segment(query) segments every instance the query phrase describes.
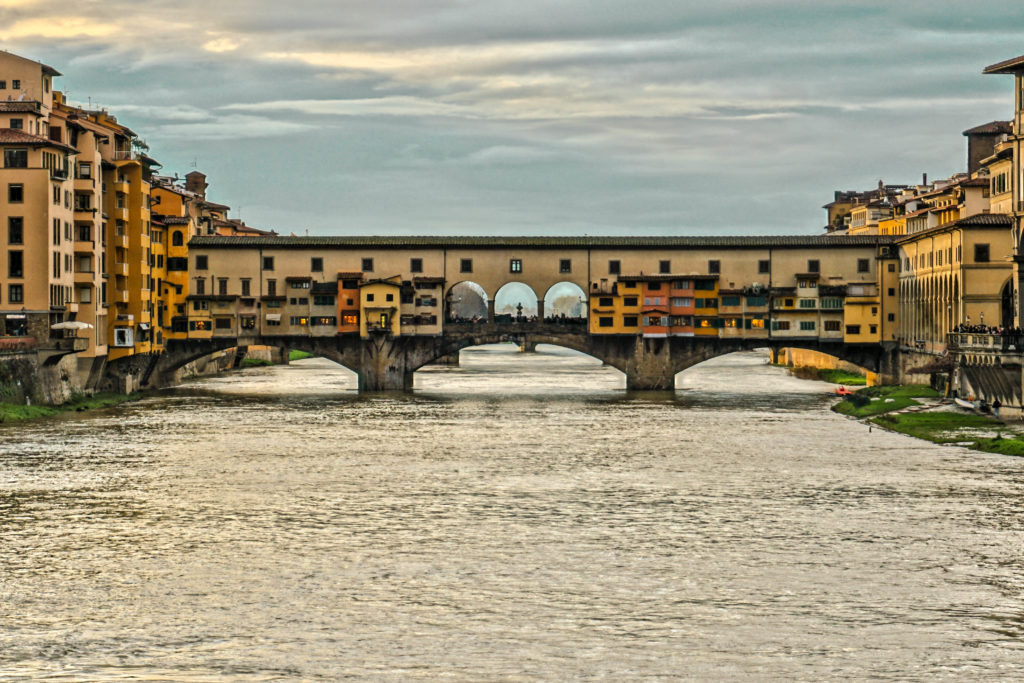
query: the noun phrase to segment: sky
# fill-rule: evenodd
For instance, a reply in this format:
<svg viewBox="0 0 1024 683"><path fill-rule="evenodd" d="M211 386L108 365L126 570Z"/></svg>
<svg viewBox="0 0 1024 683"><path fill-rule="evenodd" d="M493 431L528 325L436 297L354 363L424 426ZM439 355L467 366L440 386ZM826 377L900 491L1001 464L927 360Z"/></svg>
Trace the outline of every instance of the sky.
<svg viewBox="0 0 1024 683"><path fill-rule="evenodd" d="M52 65L65 75L56 82L73 103L105 108L143 137L168 176L200 170L208 175L210 200L232 205L232 217L285 234L680 235L821 234L832 192L944 177L966 169L965 128L1012 116L1012 77L980 75L986 65L1024 54L1024 3L1001 0L963 2L775 0L303 0L277 1L0 0L0 48Z"/></svg>

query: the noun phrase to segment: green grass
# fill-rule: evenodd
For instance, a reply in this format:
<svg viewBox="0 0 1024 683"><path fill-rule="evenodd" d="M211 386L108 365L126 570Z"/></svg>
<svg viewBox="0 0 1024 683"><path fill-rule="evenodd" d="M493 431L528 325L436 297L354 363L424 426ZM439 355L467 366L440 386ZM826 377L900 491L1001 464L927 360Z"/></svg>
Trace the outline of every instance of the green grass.
<svg viewBox="0 0 1024 683"><path fill-rule="evenodd" d="M241 363L240 367L252 367L269 366L274 364L271 361L263 359L253 358L244 358Z"/></svg>
<svg viewBox="0 0 1024 683"><path fill-rule="evenodd" d="M865 386L867 381L864 375L837 369L818 369L818 375L820 380L836 384L852 386Z"/></svg>
<svg viewBox="0 0 1024 683"><path fill-rule="evenodd" d="M304 351L294 350L289 351L289 361L295 361L313 357L313 354Z"/></svg>
<svg viewBox="0 0 1024 683"><path fill-rule="evenodd" d="M910 407L920 403L915 398L936 398L940 396L938 392L925 385L890 385L884 386L867 387L858 391L852 396L834 406L833 410L841 414L859 418L871 417ZM875 397L879 400L870 400ZM890 402L885 401L892 398Z"/></svg>
<svg viewBox="0 0 1024 683"><path fill-rule="evenodd" d="M1004 434L1005 425L1001 421L991 417L975 414L943 411L880 416L870 421L885 428L935 443L970 443L972 448L986 452L1017 456L1024 456L1024 438L1014 433ZM996 432L995 437L978 437L976 431Z"/></svg>
<svg viewBox="0 0 1024 683"><path fill-rule="evenodd" d="M78 395L73 397L67 402L58 406L26 405L6 403L0 403L0 423L21 421L56 415L65 412L76 411L78 412L114 406L129 401L137 400L141 394L136 393L127 395L110 393L100 393L92 395Z"/></svg>

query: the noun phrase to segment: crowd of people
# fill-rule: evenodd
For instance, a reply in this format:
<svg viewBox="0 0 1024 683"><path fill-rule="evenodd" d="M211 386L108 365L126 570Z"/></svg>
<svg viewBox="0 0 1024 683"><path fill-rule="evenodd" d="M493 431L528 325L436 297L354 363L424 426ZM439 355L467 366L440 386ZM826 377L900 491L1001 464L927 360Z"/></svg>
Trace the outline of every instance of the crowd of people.
<svg viewBox="0 0 1024 683"><path fill-rule="evenodd" d="M536 323L541 322L537 315L511 314L497 314L494 322L501 324L515 323L519 324L528 323ZM586 323L587 318L579 316L568 316L564 314L544 316L543 320L544 324L566 325L581 325ZM489 322L487 318L479 315L468 317L450 315L447 322L457 324L484 324Z"/></svg>
<svg viewBox="0 0 1024 683"><path fill-rule="evenodd" d="M998 335L1005 336L1019 336L1024 334L1024 330L1018 327L989 326L981 324L960 324L952 330L956 333L964 333Z"/></svg>

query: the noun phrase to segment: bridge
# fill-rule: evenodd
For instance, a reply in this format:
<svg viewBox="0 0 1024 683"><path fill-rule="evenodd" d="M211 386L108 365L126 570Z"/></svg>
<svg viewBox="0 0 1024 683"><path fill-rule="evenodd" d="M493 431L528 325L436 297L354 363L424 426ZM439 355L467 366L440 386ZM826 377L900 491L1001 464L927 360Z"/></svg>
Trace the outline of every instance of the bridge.
<svg viewBox="0 0 1024 683"><path fill-rule="evenodd" d="M305 351L332 360L357 373L361 391L410 390L416 369L471 346L507 341L524 345L553 344L585 353L624 373L629 390L670 390L677 373L712 357L755 348L808 348L823 352L889 377L896 375L896 257L886 236L828 237L501 238L419 237L341 238L209 237L191 239L187 309L158 322L163 334L161 353L126 357L110 363L111 374L134 377L136 386L158 386L173 383L178 368L215 351L261 345ZM471 317L464 308L475 293L480 298ZM519 290L501 307L501 294L513 287ZM554 306L574 306L568 315Z"/></svg>

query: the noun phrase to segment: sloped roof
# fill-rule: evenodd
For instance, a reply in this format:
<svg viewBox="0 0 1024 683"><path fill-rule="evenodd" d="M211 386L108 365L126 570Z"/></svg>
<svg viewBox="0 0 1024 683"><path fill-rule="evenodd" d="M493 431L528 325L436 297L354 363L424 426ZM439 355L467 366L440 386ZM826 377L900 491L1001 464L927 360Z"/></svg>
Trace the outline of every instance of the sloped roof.
<svg viewBox="0 0 1024 683"><path fill-rule="evenodd" d="M531 248L540 249L563 248L588 249L706 249L807 248L818 249L860 247L887 245L894 241L894 237L885 235L805 235L801 236L613 236L520 236L299 236L198 236L189 241L191 246L210 248L237 248L242 247L292 249L327 248L366 248L385 249L428 248L460 248L483 249Z"/></svg>
<svg viewBox="0 0 1024 683"><path fill-rule="evenodd" d="M55 141L47 138L12 129L0 129L0 144L14 144L40 147L45 146L49 146L53 147L74 153L78 153L75 148L60 142Z"/></svg>
<svg viewBox="0 0 1024 683"><path fill-rule="evenodd" d="M1002 61L984 68L982 74L1011 74L1024 71L1024 55Z"/></svg>
<svg viewBox="0 0 1024 683"><path fill-rule="evenodd" d="M962 135L979 134L1006 134L1012 132L1012 123L1009 121L992 121L963 131Z"/></svg>

